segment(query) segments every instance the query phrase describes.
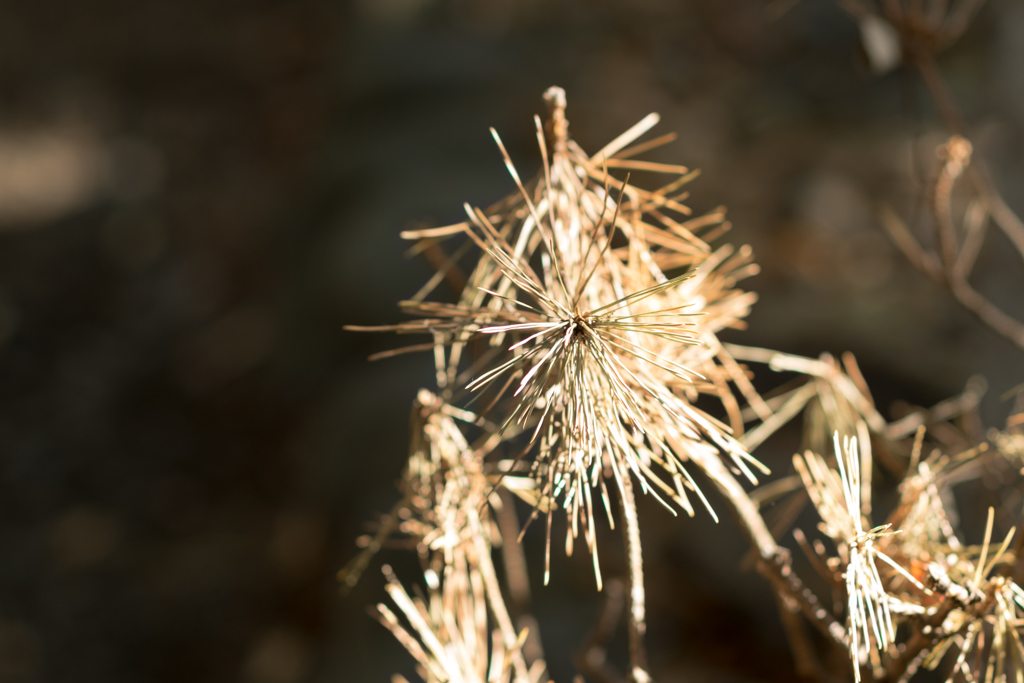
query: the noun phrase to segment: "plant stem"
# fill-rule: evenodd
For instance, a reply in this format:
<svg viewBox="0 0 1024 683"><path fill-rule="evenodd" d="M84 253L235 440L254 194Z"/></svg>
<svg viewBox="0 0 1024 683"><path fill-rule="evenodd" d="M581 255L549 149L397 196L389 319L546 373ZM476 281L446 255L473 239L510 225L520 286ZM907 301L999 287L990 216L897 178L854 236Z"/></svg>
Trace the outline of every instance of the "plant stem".
<svg viewBox="0 0 1024 683"><path fill-rule="evenodd" d="M521 545L518 541L520 531L513 495L503 487L499 487L498 492L503 505L496 515L498 525L502 540L502 551L510 600L510 611L516 626L520 631L524 628L528 629L528 636L523 648L523 654L528 665L532 666L535 661L545 659L537 620L529 612L531 597L525 554Z"/></svg>
<svg viewBox="0 0 1024 683"><path fill-rule="evenodd" d="M648 683L651 679L647 672L647 661L643 638L646 631L645 610L645 598L640 533L635 499L629 471L626 471L620 481L620 503L629 575L628 587L629 591L628 630L631 666L628 679L633 683Z"/></svg>
<svg viewBox="0 0 1024 683"><path fill-rule="evenodd" d="M588 679L601 683L624 683L624 679L619 674L607 661L607 646L614 634L626 602L627 591L623 581L614 577L606 583L603 592L605 600L598 619L583 645L573 658L576 668L587 675Z"/></svg>
<svg viewBox="0 0 1024 683"><path fill-rule="evenodd" d="M798 604L802 613L829 639L845 648L846 631L791 569L791 559L788 550L778 546L760 514L758 507L716 454L699 458L699 464L713 480L732 508L742 528L758 552L759 557L756 565L759 572L772 583L776 591L789 597Z"/></svg>
<svg viewBox="0 0 1024 683"><path fill-rule="evenodd" d="M474 535L473 539L478 558L481 576L483 579L488 602L506 648L512 648L516 642L517 634L507 610L493 564L491 560L490 547L486 542L478 519L472 517L470 521ZM513 680L517 683L529 683L528 670L522 651L516 651L512 658Z"/></svg>

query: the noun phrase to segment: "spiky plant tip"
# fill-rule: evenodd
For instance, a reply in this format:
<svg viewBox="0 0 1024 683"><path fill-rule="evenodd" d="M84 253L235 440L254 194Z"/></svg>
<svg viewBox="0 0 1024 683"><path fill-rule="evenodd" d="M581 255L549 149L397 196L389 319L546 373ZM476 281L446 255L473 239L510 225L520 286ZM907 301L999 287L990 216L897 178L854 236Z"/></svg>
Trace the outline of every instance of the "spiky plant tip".
<svg viewBox="0 0 1024 683"><path fill-rule="evenodd" d="M753 300L732 290L737 280L755 271L749 249L712 251L695 233L724 223L724 208L688 222L671 217L690 214L679 191L694 175L685 167L632 160L631 156L669 141L673 135L630 146L659 120L650 115L589 158L568 135L564 92L554 87L544 95L550 112L547 124L535 121L544 170L525 184L496 132L492 132L518 192L485 211L466 205L467 221L459 227L482 252L458 304L426 302L424 292L403 304L406 311L424 317L391 329L432 334L439 383L457 393L451 381L462 377L468 399L487 407L481 412L494 416L499 441L510 441L523 434L532 453L534 487L514 489L543 508L550 522L552 508L565 509L570 521L565 548L570 554L581 531L595 559L595 574L600 585L593 511L597 491L613 525L606 479L621 491L624 478L635 477L644 493L653 494L669 508L693 513L692 494L715 515L685 466L688 460L705 467L707 443L725 452L738 472L757 482L753 470L767 471L719 423L691 405L701 391L721 396L740 371L715 364L714 356L722 353L714 333L723 327L734 326ZM675 174L677 179L652 193L611 175L617 169ZM475 339L487 339L486 364L458 369ZM662 267L687 267L683 275L666 277Z"/></svg>
<svg viewBox="0 0 1024 683"><path fill-rule="evenodd" d="M850 641L849 648L856 680L860 681L860 667L873 650L883 654L895 640L893 610L904 612L912 605L890 594L876 562L880 561L923 593L930 594L931 590L879 548L880 542L901 532L888 524L872 527L863 510L870 507L870 489L865 487L861 474L863 467L870 467L869 439L847 436L841 439L837 430L832 436L838 470L831 469L822 457L809 451L802 457L794 455L794 464L816 509L823 520L822 529L836 543L846 591ZM862 421L858 431L865 435L866 430Z"/></svg>
<svg viewBox="0 0 1024 683"><path fill-rule="evenodd" d="M427 683L544 683L544 665L526 668L521 652L528 633L525 629L515 633L507 619L488 617L493 608L485 577L477 565L460 558L445 566L441 574L431 568L424 571L424 579L427 589L425 597L412 597L387 565L383 566L387 593L399 612L398 616L385 603L379 603L373 613L415 659L419 676Z"/></svg>

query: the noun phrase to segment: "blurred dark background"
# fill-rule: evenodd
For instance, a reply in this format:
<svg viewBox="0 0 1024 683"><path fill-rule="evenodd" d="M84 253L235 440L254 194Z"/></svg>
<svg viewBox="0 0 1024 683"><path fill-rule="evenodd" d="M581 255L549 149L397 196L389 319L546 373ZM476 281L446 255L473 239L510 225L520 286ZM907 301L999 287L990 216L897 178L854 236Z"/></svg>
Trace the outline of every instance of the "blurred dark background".
<svg viewBox="0 0 1024 683"><path fill-rule="evenodd" d="M753 245L764 272L745 284L761 294L748 330L728 339L799 353L855 352L883 410L897 397L925 406L958 392L973 372L987 376L986 421L999 426L1008 408L998 395L1022 380L1022 356L913 271L890 245L874 216L880 200L911 216L944 132L917 78L901 68L877 77L866 64L857 25L831 2L767 3L756 0L363 0L359 2L198 0L33 0L0 5L0 682L212 682L275 683L388 681L392 671L411 673L411 659L365 611L383 596L377 561L349 597L339 597L334 574L353 554L364 523L390 508L406 451L409 406L419 386L431 386L430 362L421 355L368 364L365 357L397 340L342 331L346 323L377 324L397 320L396 301L414 292L431 271L422 260L404 258L401 228L458 221L463 200L484 205L513 190L486 128L496 126L525 175L538 168L531 117L542 111L541 92L552 83L567 88L572 133L586 150L595 150L652 110L681 138L654 157L704 168L690 204L701 211L726 203L736 227L727 239ZM740 567L745 542L728 521L675 519L643 500L652 668L658 681L793 680L792 664L767 583ZM939 64L970 125L976 145L1013 208L1024 212L1024 3L992 0ZM600 609L587 559L555 556L553 582L533 595L553 676L561 683L572 680L571 658ZM1017 317L1024 316L1020 260L994 230L977 268L976 285ZM764 446L763 459L782 473L799 439L795 429ZM604 551L606 576L622 575L621 551ZM416 564L387 552L383 557L413 581ZM525 540L531 558L543 542L538 529Z"/></svg>

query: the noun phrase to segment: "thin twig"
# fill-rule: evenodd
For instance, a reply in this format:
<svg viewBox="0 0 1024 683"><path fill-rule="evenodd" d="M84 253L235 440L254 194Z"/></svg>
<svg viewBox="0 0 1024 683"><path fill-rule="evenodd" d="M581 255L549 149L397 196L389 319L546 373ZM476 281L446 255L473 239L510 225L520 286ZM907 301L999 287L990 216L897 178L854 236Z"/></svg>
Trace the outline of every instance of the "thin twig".
<svg viewBox="0 0 1024 683"><path fill-rule="evenodd" d="M881 221L895 243L901 249L912 264L938 284L947 287L957 300L963 306L991 329L1024 349L1024 325L1007 315L990 302L963 279L955 277L957 271L954 263L952 272L944 271L938 260L931 254L925 251L907 229L900 218L889 207L882 207L878 213Z"/></svg>
<svg viewBox="0 0 1024 683"><path fill-rule="evenodd" d="M899 2L887 0L882 3L884 16L901 34L906 56L922 78L940 116L954 136L946 146L947 160L932 188L932 207L935 217L941 259L925 250L891 208L882 207L879 212L882 224L895 243L917 269L951 292L957 301L988 327L1024 349L1024 325L1001 310L971 286L967 279L981 245L984 219L976 210L966 225L964 242L958 247L949 207L949 201L954 181L962 173L966 175L982 204L984 210L1008 237L1024 259L1024 223L1005 202L980 161L968 165L965 159L954 158L955 144L970 153L968 124L960 113L936 63L933 51L939 44L953 39L962 32L978 3L970 2L942 26L927 27L919 7L906 12ZM859 16L859 12L851 9L851 14Z"/></svg>
<svg viewBox="0 0 1024 683"><path fill-rule="evenodd" d="M613 636L626 603L626 587L621 579L613 578L606 583L603 592L605 599L598 619L583 645L574 656L573 660L576 667L598 683L625 683L624 679L607 661L607 645Z"/></svg>
<svg viewBox="0 0 1024 683"><path fill-rule="evenodd" d="M499 583L491 560L490 549L484 540L481 529L477 527L474 531L474 542L478 555L479 567L486 591L487 600L499 629L506 648L513 648L517 640L517 636L503 599ZM527 674L528 668L521 650L514 652L512 659L516 682L528 680Z"/></svg>
<svg viewBox="0 0 1024 683"><path fill-rule="evenodd" d="M778 592L776 599L781 620L792 650L797 673L799 677L812 679L824 683L832 683L838 680L823 668L817 657L812 643L799 616L800 608L796 601L785 595Z"/></svg>
<svg viewBox="0 0 1024 683"><path fill-rule="evenodd" d="M629 590L628 631L631 667L629 677L631 683L647 683L651 680L647 670L647 660L643 641L646 630L645 596L639 524L634 494L630 475L628 471L622 477L620 483L620 505L626 549L629 578L628 586Z"/></svg>
<svg viewBox="0 0 1024 683"><path fill-rule="evenodd" d="M388 538L398 527L398 512L408 504L408 498L403 498L397 502L385 517L377 532L366 548L337 573L337 579L342 585L341 590L344 595L355 586L372 559L381 549Z"/></svg>
<svg viewBox="0 0 1024 683"><path fill-rule="evenodd" d="M499 529L502 539L502 552L505 569L505 574L510 600L510 611L518 630L528 629L528 635L523 647L523 654L529 667L536 661L544 659L544 653L537 620L530 613L531 594L525 554L518 538L520 533L519 524L515 509L513 495L504 487L499 487L498 491L502 504L496 515Z"/></svg>
<svg viewBox="0 0 1024 683"><path fill-rule="evenodd" d="M772 583L777 592L785 593L798 604L802 613L830 640L845 647L845 629L821 604L817 598L802 582L792 570L789 551L777 545L759 512L758 507L735 478L717 457L712 456L702 460L701 465L716 484L729 503L746 535L756 549L759 556L756 565L758 571Z"/></svg>

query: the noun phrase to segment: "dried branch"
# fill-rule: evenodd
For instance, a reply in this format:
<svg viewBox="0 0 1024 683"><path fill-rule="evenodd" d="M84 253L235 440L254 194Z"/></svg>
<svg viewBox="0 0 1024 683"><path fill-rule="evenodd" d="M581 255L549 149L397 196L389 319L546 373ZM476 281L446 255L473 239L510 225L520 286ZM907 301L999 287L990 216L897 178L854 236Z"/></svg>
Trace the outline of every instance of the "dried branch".
<svg viewBox="0 0 1024 683"><path fill-rule="evenodd" d="M960 649L953 675L975 676L966 661L969 654L1002 672L1005 657L1024 657L1016 629L1024 614L1024 593L995 565L1008 562L1010 535L989 559L991 521L981 549L962 545L944 508L954 482L984 474L996 455L984 457L976 409L985 387L973 380L960 396L892 423L881 416L853 356L811 358L718 342L720 329L741 327L755 296L736 289L736 281L757 271L749 248L711 247L706 241L729 228L722 208L691 218L684 186L698 175L685 167L629 159L672 138L638 141L659 119L652 113L590 157L569 136L564 92L554 87L545 94L549 120L534 120L543 168L531 181L522 179L498 135L493 134L517 191L485 210L468 206L465 224L409 232L438 272L403 308L419 319L381 329L430 335L438 392L422 391L414 407L414 436L401 499L345 577L351 582L393 534L418 552L427 570L428 598L411 598L391 576L388 590L411 629L382 604L378 616L415 658L428 681L543 683L546 668L535 622L529 615L530 589L512 493L534 507L530 520L547 517L546 583L550 575L551 519L556 510L566 516L565 553L582 543L592 556L597 587L602 588L595 523L602 503L610 525L619 517L626 550L629 582L608 581L602 616L575 659L582 673L604 683L623 680L604 659L621 611L626 607L631 683L649 683L643 556L634 485L670 510L695 515L694 494L717 522L717 515L686 467L697 467L713 481L751 544L754 563L774 591L800 675L831 682L799 615L820 631L831 648L851 655L856 676L868 664L877 677L902 681L919 668L934 666L947 647ZM950 198L960 177L973 177L970 143L961 135L950 138L929 195L939 252L927 251L892 210L883 210L883 223L910 261L989 325L1024 346L1020 326L973 290L968 281L990 218L1024 247L1024 227L989 185L980 185L961 227L953 218ZM802 413L805 444L818 447L835 434L837 473L825 458L810 451L793 462L799 476L785 476L749 494L740 482L770 473L750 452ZM832 609L828 610L793 570L790 551L776 543L808 500L812 501L837 552L827 558L823 543L794 531L795 540L832 588ZM937 0L923 16L914 3L881 0L888 17L943 40L960 32L973 0L963 0L949 15ZM899 505L886 525L871 527L872 440L890 455L889 469L905 474ZM444 278L463 283L454 264L473 247L481 254L455 304L425 298ZM799 376L764 398L755 390L748 367L739 361ZM645 190L613 176L610 169L635 169L677 175L656 191ZM511 610L505 604L491 552L500 534ZM781 515L770 528L759 508L766 498L785 496ZM439 250L439 240L461 233L470 239L450 256ZM1015 452L1017 433L995 433L1002 459ZM731 427L695 406L710 395ZM941 78L925 64L923 76L940 95ZM922 458L925 424L936 450ZM948 97L937 105L959 126ZM611 487L619 491L619 515L611 513ZM969 450L954 456L942 451L960 443ZM902 440L918 429L913 448Z"/></svg>
<svg viewBox="0 0 1024 683"><path fill-rule="evenodd" d="M965 269L957 266L958 260L956 253L948 256L949 261L947 265L925 250L913 236L896 213L885 205L879 208L879 217L883 226L895 243L915 267L930 278L935 283L948 289L957 301L991 329L1024 349L1024 325L1006 314L980 294L965 279Z"/></svg>

